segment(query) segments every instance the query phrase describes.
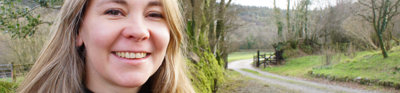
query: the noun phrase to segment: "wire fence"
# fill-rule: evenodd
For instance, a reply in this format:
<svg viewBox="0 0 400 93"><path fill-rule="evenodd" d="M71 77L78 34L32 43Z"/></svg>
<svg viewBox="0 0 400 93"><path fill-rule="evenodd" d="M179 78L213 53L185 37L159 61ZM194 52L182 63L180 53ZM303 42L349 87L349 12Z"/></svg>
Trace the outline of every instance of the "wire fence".
<svg viewBox="0 0 400 93"><path fill-rule="evenodd" d="M13 83L14 81L15 83L16 77L21 76L25 76L25 75L31 68L33 64L16 64L10 63L12 64L0 64L0 78L11 78Z"/></svg>

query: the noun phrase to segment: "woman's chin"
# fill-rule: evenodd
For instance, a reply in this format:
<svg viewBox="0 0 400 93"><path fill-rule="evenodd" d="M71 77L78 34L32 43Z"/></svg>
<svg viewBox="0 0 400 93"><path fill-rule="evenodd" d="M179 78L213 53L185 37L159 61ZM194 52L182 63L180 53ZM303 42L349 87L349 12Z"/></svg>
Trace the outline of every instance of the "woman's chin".
<svg viewBox="0 0 400 93"><path fill-rule="evenodd" d="M145 82L139 82L129 83L123 82L125 83L120 83L119 86L121 87L130 88L134 88L142 86Z"/></svg>
<svg viewBox="0 0 400 93"><path fill-rule="evenodd" d="M145 76L147 77L143 76L136 76L124 78L122 75L122 77L114 81L116 81L115 83L119 86L129 88L133 88L142 86L148 79L150 77Z"/></svg>

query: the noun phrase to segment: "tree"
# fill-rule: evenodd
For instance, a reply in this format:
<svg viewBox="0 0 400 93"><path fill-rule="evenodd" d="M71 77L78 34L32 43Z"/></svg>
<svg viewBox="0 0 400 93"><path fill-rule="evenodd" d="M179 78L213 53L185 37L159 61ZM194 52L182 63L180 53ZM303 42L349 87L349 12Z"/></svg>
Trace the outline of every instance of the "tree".
<svg viewBox="0 0 400 93"><path fill-rule="evenodd" d="M295 32L293 36L294 40L297 40L305 37L306 39L308 38L307 33L308 35L308 27L309 5L311 5L311 1L309 0L301 0L299 4L294 12L295 12L295 16L293 20L294 20L294 25L293 29Z"/></svg>
<svg viewBox="0 0 400 93"><path fill-rule="evenodd" d="M363 1L359 0L358 3L365 7L366 7L371 10L370 11L369 13L361 14L358 15L362 17L365 19L365 20L371 23L374 29L379 40L379 44L384 58L388 58L387 49L386 51L384 43L382 34L387 30L388 25L394 16L399 15L398 9L400 5L400 3L399 5L400 0L377 0Z"/></svg>
<svg viewBox="0 0 400 93"><path fill-rule="evenodd" d="M278 36L278 41L284 41L283 38L284 40L282 32L283 30L283 23L281 21L281 14L280 9L276 7L276 0L274 0L274 8L275 20L277 28Z"/></svg>
<svg viewBox="0 0 400 93"><path fill-rule="evenodd" d="M290 33L291 32L291 28L290 17L290 0L287 0L287 7L286 14L287 28L287 32Z"/></svg>
<svg viewBox="0 0 400 93"><path fill-rule="evenodd" d="M303 11L303 20L304 20L302 24L302 28L303 28L302 32L304 33L303 36L305 36L305 40L309 39L308 38L308 32L309 34L308 26L308 22L309 8L310 4L311 6L311 1L309 0L302 0L301 3L302 3L301 6L301 8L302 6L301 11Z"/></svg>
<svg viewBox="0 0 400 93"><path fill-rule="evenodd" d="M228 45L224 44L226 43L225 39L226 31L225 32L226 25L225 27L226 19L226 15L225 17L226 9L229 7L232 0L229 0L228 3L225 4L225 0L221 0L220 2L219 9L220 9L217 15L218 20L217 21L216 32L217 46L216 44L217 49L215 50L218 50L213 52L216 53L216 56L218 60L223 60L224 62L224 68L226 69L228 65L228 59L227 61L228 54L227 49Z"/></svg>
<svg viewBox="0 0 400 93"><path fill-rule="evenodd" d="M26 38L35 34L38 25L43 24L51 24L51 22L45 22L39 19L41 18L40 14L31 14L33 13L31 12L40 7L51 8L57 8L54 6L60 5L62 4L62 0L42 0L26 1L27 3L31 3L36 6L32 7L26 6L24 6L22 1L20 0L0 0L0 10L1 8L0 14L3 16L0 16L0 30L4 31L6 33L10 33L13 38Z"/></svg>
<svg viewBox="0 0 400 93"><path fill-rule="evenodd" d="M189 53L187 55L191 62L189 62L192 75L192 79L197 91L202 93L204 92L208 93L213 92L213 93L218 91L218 84L222 83L223 75L223 71L227 64L227 55L225 41L225 35L226 21L225 12L231 1L230 0L225 4L225 0L221 0L218 4L216 0L183 0L184 10L186 16L187 26L186 32L188 37L188 44L187 48Z"/></svg>

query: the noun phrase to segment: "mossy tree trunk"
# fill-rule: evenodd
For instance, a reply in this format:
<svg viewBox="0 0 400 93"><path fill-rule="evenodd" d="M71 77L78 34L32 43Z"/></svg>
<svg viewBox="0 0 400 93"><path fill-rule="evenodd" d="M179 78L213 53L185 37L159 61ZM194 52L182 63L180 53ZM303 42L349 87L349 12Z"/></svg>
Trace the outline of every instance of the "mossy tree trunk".
<svg viewBox="0 0 400 93"><path fill-rule="evenodd" d="M227 45L225 43L226 38L225 40L226 30L225 32L226 25L225 27L226 20L225 16L226 12L226 9L229 7L232 0L230 0L226 3L225 4L225 0L221 0L219 7L219 11L217 15L216 36L217 44L214 46L217 47L216 51L213 51L215 54L216 52L217 60L219 60L221 65L222 64L223 64L225 69L226 69L228 65L226 64L228 63L227 60L228 53L227 50Z"/></svg>
<svg viewBox="0 0 400 93"><path fill-rule="evenodd" d="M224 60L224 58L226 62L227 54L223 48L227 46L224 44L225 32L225 10L228 4L222 3L217 4L216 0L183 0L184 3L186 2L186 5L184 4L184 9L186 17L190 17L186 19L187 23L187 28L186 32L188 39L188 45L186 49L189 53L187 57L192 61L189 62L190 68L191 78L197 92L204 93L214 93L218 91L218 87L220 83L223 83L224 79L223 73L226 66ZM224 0L220 2L225 2ZM220 6L223 5L223 8Z"/></svg>
<svg viewBox="0 0 400 93"><path fill-rule="evenodd" d="M400 0L370 0L369 2L367 1L358 1L358 3L365 7L369 8L371 12L370 14L357 14L360 16L364 18L364 19L372 24L378 38L379 44L381 48L382 54L384 58L388 58L387 50L385 48L384 42L385 42L382 35L387 29L388 25L394 16L399 15L398 9L400 5Z"/></svg>

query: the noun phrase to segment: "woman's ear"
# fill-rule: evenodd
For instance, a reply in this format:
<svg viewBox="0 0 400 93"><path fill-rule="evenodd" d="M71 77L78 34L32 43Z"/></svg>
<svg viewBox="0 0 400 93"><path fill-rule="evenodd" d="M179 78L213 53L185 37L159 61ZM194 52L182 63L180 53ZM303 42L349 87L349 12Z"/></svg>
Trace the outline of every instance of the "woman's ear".
<svg viewBox="0 0 400 93"><path fill-rule="evenodd" d="M76 38L76 46L79 47L83 45L83 42L82 37L81 39L79 32Z"/></svg>

